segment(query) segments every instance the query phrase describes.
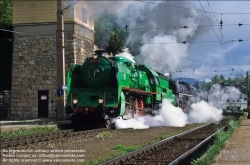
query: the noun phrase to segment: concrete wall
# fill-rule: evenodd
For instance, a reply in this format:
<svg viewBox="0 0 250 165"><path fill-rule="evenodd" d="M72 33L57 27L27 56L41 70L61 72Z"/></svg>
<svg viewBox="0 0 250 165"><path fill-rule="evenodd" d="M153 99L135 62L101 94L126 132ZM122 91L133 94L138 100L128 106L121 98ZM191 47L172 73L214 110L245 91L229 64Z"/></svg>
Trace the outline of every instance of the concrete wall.
<svg viewBox="0 0 250 165"><path fill-rule="evenodd" d="M225 104L224 102L224 107L222 108L226 109L236 111L240 110L238 109L242 110L247 108L247 95L243 93L241 93L241 98L236 99L238 100L230 99L226 100Z"/></svg>

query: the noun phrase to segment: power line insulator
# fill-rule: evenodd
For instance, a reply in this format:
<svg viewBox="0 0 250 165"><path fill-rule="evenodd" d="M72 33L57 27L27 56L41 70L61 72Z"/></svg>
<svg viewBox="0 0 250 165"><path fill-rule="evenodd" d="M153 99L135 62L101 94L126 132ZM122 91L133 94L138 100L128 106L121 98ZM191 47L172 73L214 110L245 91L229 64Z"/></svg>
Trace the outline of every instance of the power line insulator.
<svg viewBox="0 0 250 165"><path fill-rule="evenodd" d="M237 41L241 42L244 40L240 39Z"/></svg>
<svg viewBox="0 0 250 165"><path fill-rule="evenodd" d="M183 41L185 42L183 42L181 43L186 44L186 41Z"/></svg>
<svg viewBox="0 0 250 165"><path fill-rule="evenodd" d="M241 26L244 25L240 23L237 25Z"/></svg>
<svg viewBox="0 0 250 165"><path fill-rule="evenodd" d="M185 25L186 26L180 27L185 29L189 28L189 27Z"/></svg>
<svg viewBox="0 0 250 165"><path fill-rule="evenodd" d="M128 25L126 23L125 28L127 32L128 30Z"/></svg>
<svg viewBox="0 0 250 165"><path fill-rule="evenodd" d="M222 29L223 23L222 19L221 18L220 25L220 29Z"/></svg>
<svg viewBox="0 0 250 165"><path fill-rule="evenodd" d="M223 25L223 21L221 19L220 24L221 27Z"/></svg>

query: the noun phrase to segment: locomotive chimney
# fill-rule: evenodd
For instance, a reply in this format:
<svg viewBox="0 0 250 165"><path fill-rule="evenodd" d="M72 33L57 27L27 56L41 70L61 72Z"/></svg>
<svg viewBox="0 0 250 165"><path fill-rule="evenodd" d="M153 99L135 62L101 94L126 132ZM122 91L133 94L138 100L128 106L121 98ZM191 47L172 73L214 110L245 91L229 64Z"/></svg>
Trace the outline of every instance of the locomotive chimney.
<svg viewBox="0 0 250 165"><path fill-rule="evenodd" d="M104 50L96 50L95 53L96 55L106 57L106 51Z"/></svg>

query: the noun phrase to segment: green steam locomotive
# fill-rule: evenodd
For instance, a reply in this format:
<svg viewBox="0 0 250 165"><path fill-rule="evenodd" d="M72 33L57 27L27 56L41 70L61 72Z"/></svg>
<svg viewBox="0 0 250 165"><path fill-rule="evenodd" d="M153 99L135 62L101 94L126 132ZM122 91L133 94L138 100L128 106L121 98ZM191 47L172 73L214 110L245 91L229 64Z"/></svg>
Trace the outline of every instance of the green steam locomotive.
<svg viewBox="0 0 250 165"><path fill-rule="evenodd" d="M176 98L169 86L169 81L165 76L156 72L146 65L137 65L127 58L121 56L117 56L106 58L104 50L97 50L93 56L89 58L81 65L74 65L68 74L67 104L65 112L71 115L72 124L76 126L98 125L102 125L109 128L112 119L119 117L126 119L133 118L146 115L146 114L155 115L163 99L170 99L173 105L176 105Z"/></svg>

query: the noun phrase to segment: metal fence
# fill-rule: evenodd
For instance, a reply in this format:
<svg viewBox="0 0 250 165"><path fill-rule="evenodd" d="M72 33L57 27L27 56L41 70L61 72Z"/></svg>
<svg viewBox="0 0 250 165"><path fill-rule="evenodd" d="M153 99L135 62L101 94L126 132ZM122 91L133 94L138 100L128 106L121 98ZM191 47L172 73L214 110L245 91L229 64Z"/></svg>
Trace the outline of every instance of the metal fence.
<svg viewBox="0 0 250 165"><path fill-rule="evenodd" d="M8 90L3 90L5 91L0 91L0 120L4 120L8 119L10 106L10 96L11 92Z"/></svg>

